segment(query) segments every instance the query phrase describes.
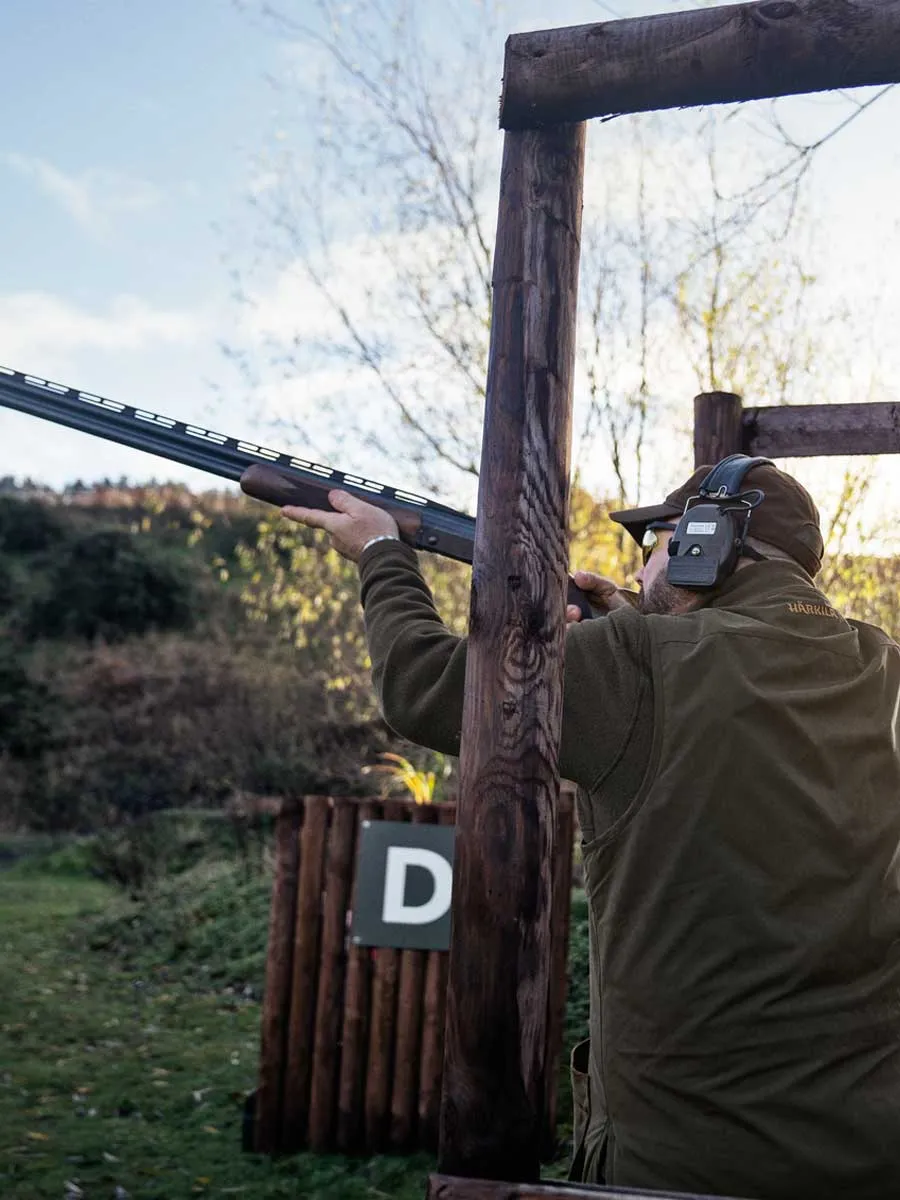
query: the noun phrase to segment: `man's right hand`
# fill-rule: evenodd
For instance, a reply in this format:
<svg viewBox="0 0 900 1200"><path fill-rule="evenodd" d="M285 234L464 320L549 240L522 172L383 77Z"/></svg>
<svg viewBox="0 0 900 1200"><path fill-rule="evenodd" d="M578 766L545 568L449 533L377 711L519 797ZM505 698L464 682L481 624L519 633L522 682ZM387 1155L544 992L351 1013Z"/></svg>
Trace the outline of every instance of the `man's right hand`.
<svg viewBox="0 0 900 1200"><path fill-rule="evenodd" d="M637 607L638 593L628 592L619 588L617 584L608 578L586 571L576 571L573 575L574 582L586 595L591 606L599 616L607 615L619 607L630 606ZM578 606L568 605L566 612L567 625L582 620Z"/></svg>

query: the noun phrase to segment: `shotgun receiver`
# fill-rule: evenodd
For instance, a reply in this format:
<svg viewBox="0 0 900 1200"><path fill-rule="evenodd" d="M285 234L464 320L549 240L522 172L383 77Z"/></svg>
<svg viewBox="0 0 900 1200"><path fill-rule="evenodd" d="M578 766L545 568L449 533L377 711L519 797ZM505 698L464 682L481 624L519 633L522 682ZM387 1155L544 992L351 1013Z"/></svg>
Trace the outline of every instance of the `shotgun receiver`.
<svg viewBox="0 0 900 1200"><path fill-rule="evenodd" d="M415 548L472 564L476 521L473 517L403 489L386 485L203 428L0 366L0 405L238 482L247 495L277 506L292 505L331 511L327 493L337 487L389 512L395 518L402 540ZM568 603L577 604L585 617L593 616L585 594L569 579Z"/></svg>

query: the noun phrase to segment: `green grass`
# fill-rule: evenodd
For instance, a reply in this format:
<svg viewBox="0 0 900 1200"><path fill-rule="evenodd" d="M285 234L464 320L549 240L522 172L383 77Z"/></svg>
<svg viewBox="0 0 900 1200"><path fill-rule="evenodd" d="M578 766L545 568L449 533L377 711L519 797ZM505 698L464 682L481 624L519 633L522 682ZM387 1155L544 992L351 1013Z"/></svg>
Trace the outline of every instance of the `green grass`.
<svg viewBox="0 0 900 1200"><path fill-rule="evenodd" d="M108 938L116 922L128 923L128 909L104 885L82 878L37 874L19 866L0 875L0 1194L7 1200L115 1198L117 1186L135 1200L174 1200L201 1195L258 1198L300 1196L324 1200L423 1197L429 1157L360 1160L302 1155L278 1161L240 1151L243 1096L256 1085L259 1005L229 985L200 987L201 975L193 969L199 944L182 944L183 966L154 951L152 943L114 943ZM90 948L99 936L107 938L107 949Z"/></svg>
<svg viewBox="0 0 900 1200"><path fill-rule="evenodd" d="M305 1154L277 1160L241 1152L243 1099L256 1085L259 1013L270 883L266 876L246 876L235 864L205 861L157 886L150 901L135 903L85 874L80 850L41 851L0 873L0 1195L6 1200L115 1200L175 1200L194 1196L305 1197L311 1200L422 1200L430 1156L353 1159ZM583 904L573 913L572 992L567 1019L567 1043L584 1034ZM566 1079L560 1078L560 1135L564 1138L571 1108ZM563 1158L544 1172L548 1178L565 1174Z"/></svg>

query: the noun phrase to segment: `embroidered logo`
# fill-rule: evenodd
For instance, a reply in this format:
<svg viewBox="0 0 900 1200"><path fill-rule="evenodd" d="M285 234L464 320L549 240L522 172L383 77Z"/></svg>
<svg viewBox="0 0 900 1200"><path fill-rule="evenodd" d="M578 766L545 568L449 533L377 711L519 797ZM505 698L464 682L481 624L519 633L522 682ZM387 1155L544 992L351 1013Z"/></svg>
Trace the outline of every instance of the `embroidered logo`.
<svg viewBox="0 0 900 1200"><path fill-rule="evenodd" d="M830 606L818 604L812 604L801 602L789 602L788 609L790 612L804 615L812 615L836 619L841 619L841 615Z"/></svg>

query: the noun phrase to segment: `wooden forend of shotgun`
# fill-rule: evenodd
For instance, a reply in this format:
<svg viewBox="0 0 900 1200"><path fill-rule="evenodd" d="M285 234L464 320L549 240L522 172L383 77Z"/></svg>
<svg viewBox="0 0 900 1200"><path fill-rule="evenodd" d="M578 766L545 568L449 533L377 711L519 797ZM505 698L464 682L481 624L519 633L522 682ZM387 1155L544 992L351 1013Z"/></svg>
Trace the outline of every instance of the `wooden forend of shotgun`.
<svg viewBox="0 0 900 1200"><path fill-rule="evenodd" d="M474 550L475 519L470 516L430 501L398 497L394 489L384 496L374 490L354 484L338 474L318 479L310 473L283 469L269 464L255 464L246 469L240 479L241 489L249 496L280 507L292 505L326 511L334 511L328 500L328 492L339 488L391 514L397 523L401 539L416 550L426 550L471 564ZM595 616L586 594L568 577L567 604L578 606L584 620Z"/></svg>

